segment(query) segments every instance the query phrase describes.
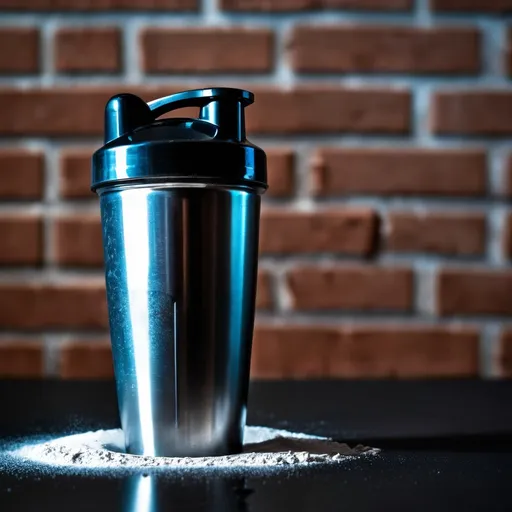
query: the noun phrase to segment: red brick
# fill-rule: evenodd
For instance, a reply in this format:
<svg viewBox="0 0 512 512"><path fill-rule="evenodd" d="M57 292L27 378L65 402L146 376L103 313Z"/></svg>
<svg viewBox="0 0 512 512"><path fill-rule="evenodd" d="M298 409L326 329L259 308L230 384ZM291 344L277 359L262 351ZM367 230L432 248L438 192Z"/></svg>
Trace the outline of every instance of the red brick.
<svg viewBox="0 0 512 512"><path fill-rule="evenodd" d="M349 208L309 213L287 210L264 210L261 220L260 237L260 252L274 254L313 253L325 252L361 255L367 255L373 251L377 229L377 218L373 210L364 208Z"/></svg>
<svg viewBox="0 0 512 512"><path fill-rule="evenodd" d="M287 133L334 133L349 132L372 133L408 133L410 126L410 94L405 90L364 88L360 89L328 87L310 87L302 86L288 91L264 89L257 91L255 106L247 109L247 123L249 132L272 134Z"/></svg>
<svg viewBox="0 0 512 512"><path fill-rule="evenodd" d="M227 73L232 72L257 73L270 72L273 66L273 34L269 29L230 28L188 28L146 28L141 35L141 49L143 56L143 68L146 72L155 73L173 72L178 73ZM169 51L174 48L180 51Z"/></svg>
<svg viewBox="0 0 512 512"><path fill-rule="evenodd" d="M37 265L43 262L43 224L41 218L38 216L23 214L3 214L0 218L0 265Z"/></svg>
<svg viewBox="0 0 512 512"><path fill-rule="evenodd" d="M322 148L312 162L313 193L318 196L335 196L343 194L396 195L436 195L475 196L484 195L486 191L486 153L480 150L442 150L386 148Z"/></svg>
<svg viewBox="0 0 512 512"><path fill-rule="evenodd" d="M292 310L334 310L338 309L372 311L407 311L412 308L413 294L413 275L410 269L393 267L383 267L356 265L343 265L323 267L315 266L300 266L290 270L287 276L287 282L292 301Z"/></svg>
<svg viewBox="0 0 512 512"><path fill-rule="evenodd" d="M307 378L328 377L330 363L328 352L337 346L341 334L339 329L316 326L289 326L277 327L257 325L255 329L251 357L251 378L266 379Z"/></svg>
<svg viewBox="0 0 512 512"><path fill-rule="evenodd" d="M60 194L62 198L77 199L93 199L97 195L90 191L91 177L91 158L95 148L88 149L71 149L65 150L61 153L59 169L60 175Z"/></svg>
<svg viewBox="0 0 512 512"><path fill-rule="evenodd" d="M39 152L34 152L21 149L0 149L0 199L5 200L20 200L39 199L43 197L44 175L44 156Z"/></svg>
<svg viewBox="0 0 512 512"><path fill-rule="evenodd" d="M480 35L477 29L447 27L425 28L400 26L362 25L315 26L305 25L296 27L292 35L291 46L294 69L299 72L311 73L348 72L397 72L454 74L467 73L474 74L480 70Z"/></svg>
<svg viewBox="0 0 512 512"><path fill-rule="evenodd" d="M283 148L277 149L273 148L266 150L267 160L267 165L269 188L265 194L265 197L282 198L289 197L293 195L295 187L295 178L294 174L295 156L294 152L290 149Z"/></svg>
<svg viewBox="0 0 512 512"><path fill-rule="evenodd" d="M512 315L512 310L511 292L512 288L512 271L508 270L478 269L451 269L447 268L440 271L437 277L437 309L439 314L444 316L451 315Z"/></svg>
<svg viewBox="0 0 512 512"><path fill-rule="evenodd" d="M502 236L502 245L503 253L506 259L512 259L512 212L509 212L505 219L505 224Z"/></svg>
<svg viewBox="0 0 512 512"><path fill-rule="evenodd" d="M431 9L435 11L446 12L479 12L483 13L487 12L492 13L503 13L512 11L512 0L430 0Z"/></svg>
<svg viewBox="0 0 512 512"><path fill-rule="evenodd" d="M86 329L103 330L108 326L106 300L103 280L95 279L85 279L71 283L54 284L24 283L0 283L0 329L7 329L33 330L38 331L42 329Z"/></svg>
<svg viewBox="0 0 512 512"><path fill-rule="evenodd" d="M118 28L112 27L88 28L62 28L55 35L55 69L60 72L82 72L86 73L93 72L119 72L121 68L121 34Z"/></svg>
<svg viewBox="0 0 512 512"><path fill-rule="evenodd" d="M66 343L61 347L59 365L59 377L66 379L112 379L114 376L110 342L84 341L77 340Z"/></svg>
<svg viewBox="0 0 512 512"><path fill-rule="evenodd" d="M195 11L198 7L198 0L89 0L0 0L0 10L27 11L73 11L77 12L100 11L122 11L126 10L141 11Z"/></svg>
<svg viewBox="0 0 512 512"><path fill-rule="evenodd" d="M221 0L221 8L227 11L279 12L294 11L339 9L358 10L393 11L411 10L413 0Z"/></svg>
<svg viewBox="0 0 512 512"><path fill-rule="evenodd" d="M55 232L54 236L55 242L55 262L61 265L94 266L103 266L103 258L102 233L100 219L98 215L90 214L92 215L67 215L55 220Z"/></svg>
<svg viewBox="0 0 512 512"><path fill-rule="evenodd" d="M0 30L0 49L0 73L37 73L40 67L39 62L39 56L40 52L39 45L40 32L36 28L22 27L2 27Z"/></svg>
<svg viewBox="0 0 512 512"><path fill-rule="evenodd" d="M396 252L421 252L457 255L482 255L485 250L486 228L486 220L485 215L479 213L463 212L459 213L439 212L418 213L403 211L390 212L387 219L386 234L387 249Z"/></svg>
<svg viewBox="0 0 512 512"><path fill-rule="evenodd" d="M28 136L33 135L56 136L103 136L103 121L105 105L109 98L125 89L125 85L109 86L110 87L38 88L21 90L13 88L0 88L0 108L9 118L9 122L0 116L0 134ZM136 94L143 94L145 101L177 92L183 88L172 87L143 89L135 87L126 91ZM180 110L178 115L184 115L185 110ZM197 114L196 109L192 113Z"/></svg>
<svg viewBox="0 0 512 512"><path fill-rule="evenodd" d="M290 91L266 88L256 89L257 98L256 104L247 109L247 124L249 132L268 133L319 133L323 132L408 133L410 121L410 95L406 90L376 89L366 89L357 90L338 87L308 88L301 87ZM89 136L102 134L104 107L109 98L125 88L121 85L116 87L30 89L24 90L9 88L0 89L0 109L4 114L0 119L0 135ZM161 88L131 88L128 92L139 94L147 100L171 94L188 87L183 85ZM185 109L175 112L178 116L196 115L196 109Z"/></svg>
<svg viewBox="0 0 512 512"><path fill-rule="evenodd" d="M23 340L4 341L0 341L0 378L33 378L42 376L44 369L44 358L42 341Z"/></svg>
<svg viewBox="0 0 512 512"><path fill-rule="evenodd" d="M499 350L497 356L498 370L501 377L512 378L512 330L507 329L502 332L499 342L500 342Z"/></svg>
<svg viewBox="0 0 512 512"><path fill-rule="evenodd" d="M253 378L279 379L336 378L414 378L465 377L478 375L478 333L469 329L434 327L378 326L331 327L327 326L288 326L279 327L261 326L256 329L252 355L251 374Z"/></svg>
<svg viewBox="0 0 512 512"><path fill-rule="evenodd" d="M105 104L112 95L116 93L113 89L94 89L72 88L58 89L54 87L50 89L0 89L0 108L9 119L9 123L3 115L0 119L0 134L7 135L29 136L34 135L59 136L88 135L100 135L102 131L102 121Z"/></svg>
<svg viewBox="0 0 512 512"><path fill-rule="evenodd" d="M502 136L512 134L512 92L501 90L462 90L456 91L451 90L447 91L438 91L433 95L431 109L431 121L432 131L437 134L445 134Z"/></svg>

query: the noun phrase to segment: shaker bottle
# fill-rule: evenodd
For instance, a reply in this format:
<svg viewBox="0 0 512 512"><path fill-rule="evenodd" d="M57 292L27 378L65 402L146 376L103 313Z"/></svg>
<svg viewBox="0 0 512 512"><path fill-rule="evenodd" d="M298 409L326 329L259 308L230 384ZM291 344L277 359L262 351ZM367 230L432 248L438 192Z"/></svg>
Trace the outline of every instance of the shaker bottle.
<svg viewBox="0 0 512 512"><path fill-rule="evenodd" d="M99 194L100 203L109 322L120 417L127 451L132 454L159 456L214 456L241 452L247 399L256 292L260 197L267 187L265 151L246 141L244 109L255 100L251 92L229 88L210 88L183 92L146 103L136 95L120 94L107 101L105 116L105 145L93 154L91 189ZM199 118L156 119L169 111L188 106L199 107Z"/></svg>

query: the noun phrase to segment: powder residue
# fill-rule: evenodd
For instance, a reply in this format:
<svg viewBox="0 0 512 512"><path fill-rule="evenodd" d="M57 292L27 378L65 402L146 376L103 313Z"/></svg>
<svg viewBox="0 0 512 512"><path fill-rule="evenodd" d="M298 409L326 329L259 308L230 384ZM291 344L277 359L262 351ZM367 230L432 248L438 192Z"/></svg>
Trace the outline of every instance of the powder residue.
<svg viewBox="0 0 512 512"><path fill-rule="evenodd" d="M123 452L123 432L119 429L92 431L59 438L46 442L23 446L10 454L17 457L44 464L63 467L78 467L94 469L107 468L111 470L117 468L153 468L157 467L178 468L209 468L266 467L292 465L330 464L339 463L358 456L375 454L379 450L359 445L352 448L346 444L336 442L331 439L264 427L247 426L244 433L244 450L242 454L214 457L160 457L131 455Z"/></svg>

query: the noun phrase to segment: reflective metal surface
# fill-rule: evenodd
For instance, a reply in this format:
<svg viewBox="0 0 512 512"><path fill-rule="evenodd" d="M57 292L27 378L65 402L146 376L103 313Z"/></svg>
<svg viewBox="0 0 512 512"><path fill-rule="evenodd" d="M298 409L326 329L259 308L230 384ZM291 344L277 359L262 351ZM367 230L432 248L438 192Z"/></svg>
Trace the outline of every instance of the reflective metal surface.
<svg viewBox="0 0 512 512"><path fill-rule="evenodd" d="M161 477L161 475L149 473L143 476L139 474L132 475L122 482L122 512L166 512L172 510L196 510L212 512L248 512L248 505L245 498L252 493L246 487L245 478L241 477L210 478L206 477L187 478L186 483L173 482L170 486L169 481Z"/></svg>
<svg viewBox="0 0 512 512"><path fill-rule="evenodd" d="M239 189L214 188L198 185L185 187L157 186L102 189L100 196L109 320L120 415L128 453L165 456L201 456L226 454L240 451L244 426L255 306L260 198L256 193Z"/></svg>

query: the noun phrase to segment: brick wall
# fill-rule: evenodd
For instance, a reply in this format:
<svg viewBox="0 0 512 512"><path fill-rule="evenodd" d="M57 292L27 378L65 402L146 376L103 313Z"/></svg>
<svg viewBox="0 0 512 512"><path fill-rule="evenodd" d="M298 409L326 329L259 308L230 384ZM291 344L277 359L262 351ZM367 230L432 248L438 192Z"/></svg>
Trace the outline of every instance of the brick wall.
<svg viewBox="0 0 512 512"><path fill-rule="evenodd" d="M111 375L97 199L88 191L90 152L101 144L103 106L110 95L128 89L149 99L183 89L214 84L248 87L256 93L256 104L247 111L251 139L268 150L271 188L265 199L262 223L257 325L254 344L253 375L260 377L381 377L512 376L512 367L512 159L512 0L154 0L0 0L0 376L102 377Z"/></svg>

